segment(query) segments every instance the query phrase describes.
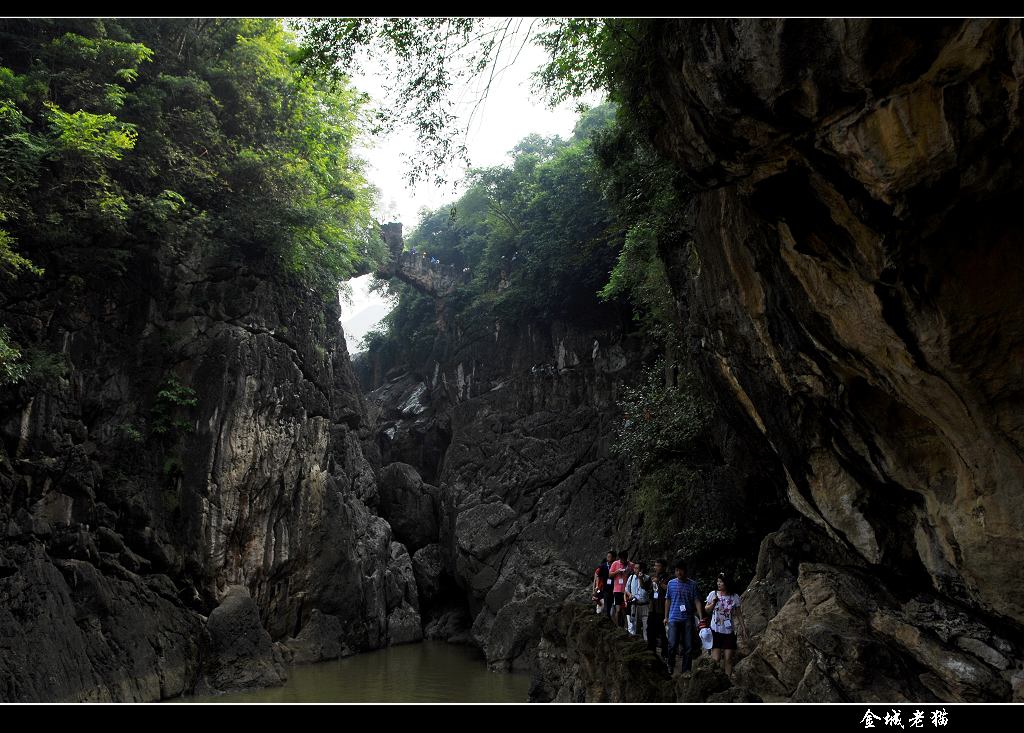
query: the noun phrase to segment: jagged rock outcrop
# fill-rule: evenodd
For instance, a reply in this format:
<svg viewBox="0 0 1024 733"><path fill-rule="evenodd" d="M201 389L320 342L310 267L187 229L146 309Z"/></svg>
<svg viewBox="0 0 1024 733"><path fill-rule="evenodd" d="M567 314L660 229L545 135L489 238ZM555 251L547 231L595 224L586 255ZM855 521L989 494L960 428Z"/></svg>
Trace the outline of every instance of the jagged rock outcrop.
<svg viewBox="0 0 1024 733"><path fill-rule="evenodd" d="M166 248L135 255L123 279L76 289L42 290L26 280L0 302L4 320L64 365L48 377L0 391L2 451L0 458L0 596L4 597L0 637L19 653L0 655L0 677L15 679L0 690L4 700L157 699L190 691L197 681L202 618L218 606L230 585L248 589L263 625L273 639L303 638L302 659L326 658L412 637L419 620L407 593L389 599L386 577L394 563L391 528L369 508L378 501L375 475L360 446L366 436L365 407L350 367L338 321L338 308L270 262L235 254ZM47 654L45 643L28 646L44 629L75 654ZM91 577L86 591L71 581ZM39 676L20 681L27 667Z"/></svg>
<svg viewBox="0 0 1024 733"><path fill-rule="evenodd" d="M787 478L789 501L835 545L826 555L853 554L855 569L818 561L792 566L796 587L769 623L755 655L742 664L747 685L785 699L865 699L893 694L911 699L1008 700L1024 622L1024 580L1015 561L1024 544L1022 381L1019 365L1024 354L1024 312L1019 295L1024 227L1014 205L1024 183L1017 173L1022 154L1021 97L1024 50L1019 21L708 21L653 23L643 48L648 62L635 92L653 102L652 135L692 181L692 249L663 252L694 349L721 396L744 409L748 426L775 452ZM957 617L957 607L972 620L968 626L942 631L928 619ZM877 684L868 677L868 649L884 658Z"/></svg>
<svg viewBox="0 0 1024 733"><path fill-rule="evenodd" d="M360 382L365 385L377 385L367 406L370 424L377 426L373 439L364 446L364 452L378 456L381 466L396 463L410 465L431 484L436 484L444 456L451 439L449 413L443 409L433 409L432 390L428 385L429 380L398 366L389 369L389 378L383 381L374 378L370 371L380 371L381 365L366 358L357 360L355 366L360 374Z"/></svg>
<svg viewBox="0 0 1024 733"><path fill-rule="evenodd" d="M407 464L395 462L385 466L380 473L379 484L379 509L382 515L387 517L395 537L413 552L438 540L439 534L438 513L438 489L424 482L414 467Z"/></svg>
<svg viewBox="0 0 1024 733"><path fill-rule="evenodd" d="M764 540L757 576L744 596L751 633L757 642L756 652L736 666L736 680L758 690L766 699L808 701L853 701L879 699L898 701L990 701L1010 699L1012 669L1022 662L1021 647L1005 637L1013 634L1012 629L995 629L975 619L966 607L929 591L883 579L866 561L848 548L839 547L825 532L804 519L791 521Z"/></svg>
<svg viewBox="0 0 1024 733"><path fill-rule="evenodd" d="M103 552L96 565L86 560L50 557L41 540L21 544L5 543L0 570L0 699L7 701L43 702L50 701L146 701L179 695L193 689L199 670L199 650L203 627L200 617L180 606L173 582L163 574L136 575L122 566L114 554Z"/></svg>
<svg viewBox="0 0 1024 733"><path fill-rule="evenodd" d="M387 623L387 641L392 644L399 644L422 640L423 632L419 611L419 604L416 580L413 569L412 559L404 546L397 542L391 542L391 562L385 573L385 582L387 605L389 612Z"/></svg>
<svg viewBox="0 0 1024 733"><path fill-rule="evenodd" d="M609 451L616 396L624 373L636 365L641 349L625 345L619 327L587 329L565 323L517 325L476 321L449 333L439 333L435 355L377 388L370 396L370 415L376 416L381 456L410 455L422 445L420 436L430 433L444 450L436 470L439 493L440 535L437 549L413 558L421 576L420 592L426 597L433 593L440 603L427 632L433 635L460 634L462 623L471 618L472 636L494 667L526 666L539 632L533 611L580 591L610 541L628 477L622 464ZM398 527L404 523L403 512L384 508L384 486L395 482L390 465L382 474L382 515ZM453 592L462 598L463 610L451 605Z"/></svg>
<svg viewBox="0 0 1024 733"><path fill-rule="evenodd" d="M761 698L744 687L732 683L720 666L705 653L693 661L692 671L670 677L661 658L648 650L645 642L615 628L609 619L594 613L593 607L570 602L541 614L542 634L532 669L533 675L529 695L530 702L762 702Z"/></svg>
<svg viewBox="0 0 1024 733"><path fill-rule="evenodd" d="M263 627L255 604L244 586L231 586L221 602L211 613L206 624L207 637L204 650L202 678L196 688L204 694L240 689L282 685L287 678L280 652L275 649L270 637Z"/></svg>
<svg viewBox="0 0 1024 733"><path fill-rule="evenodd" d="M615 628L611 621L603 615L595 614L593 608L570 602L539 615L542 620L542 636L538 646L529 696L530 702L669 702L675 700L675 688L664 663L646 649L646 644Z"/></svg>

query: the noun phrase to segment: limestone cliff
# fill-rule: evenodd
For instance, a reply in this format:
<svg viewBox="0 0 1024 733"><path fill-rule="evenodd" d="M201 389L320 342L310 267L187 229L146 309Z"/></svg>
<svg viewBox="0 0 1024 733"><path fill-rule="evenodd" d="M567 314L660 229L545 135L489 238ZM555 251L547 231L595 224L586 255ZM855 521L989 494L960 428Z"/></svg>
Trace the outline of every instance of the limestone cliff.
<svg viewBox="0 0 1024 733"><path fill-rule="evenodd" d="M327 302L270 262L169 248L135 255L123 279L61 291L45 290L26 281L2 299L3 318L63 365L48 376L3 390L0 469L0 640L0 700L152 700L188 692L202 676L207 686L279 683L286 656L311 661L419 637L419 617L409 555L392 541L390 528L364 503L376 501L376 481L359 447L365 408L352 376L333 298ZM240 586L256 605L249 612L237 597L228 616L257 620L249 648L267 672L224 673L216 649L238 649L232 638L220 645L211 613L232 586ZM286 643L269 658L259 634Z"/></svg>
<svg viewBox="0 0 1024 733"><path fill-rule="evenodd" d="M590 313L569 313L558 319L517 322L507 318L480 316L481 309L449 310L441 298L430 351L421 353L372 352L356 359L356 370L368 390L369 414L376 427L366 453L381 456L380 511L413 551L413 561L428 622L427 635L475 641L494 668L526 667L534 656L543 620L536 614L565 600L588 597L593 569L611 546L650 556L676 550L673 546L644 547L631 498L631 475L622 458L612 450L623 388L635 382L652 349L629 330L628 314L596 303ZM719 461L705 471L700 492L693 499L688 527L713 528L741 523L761 531L754 544L779 521L771 470L716 411L713 445ZM752 522L740 519L752 513L761 515Z"/></svg>
<svg viewBox="0 0 1024 733"><path fill-rule="evenodd" d="M1019 21L763 21L747 20L652 23L638 93L655 102L651 134L692 180L692 251L665 251L681 313L706 373L773 450L785 472L790 502L821 535L820 541L793 540L783 563L774 540L765 540L761 570L747 597L764 608L759 647L737 672L747 685L786 699L868 700L888 676L887 696L949 700L1008 700L1020 684L1024 636L1024 580L1015 561L1024 545L1024 427L1019 419L1024 393L1024 314L1020 294L1022 220L1015 206L1022 184L1021 88L1024 52Z"/></svg>
<svg viewBox="0 0 1024 733"><path fill-rule="evenodd" d="M414 556L423 592L430 596L436 621L427 633L464 638L467 630L494 667L525 666L539 636L533 611L553 601L581 595L594 566L612 540L628 480L624 465L609 452L617 391L631 368L636 369L639 349L627 341L617 325L586 329L562 322L524 325L494 320L439 333L434 353L411 364L383 366L364 359L357 367L372 387L373 372L392 372L369 396L370 414L377 426L373 449L382 455L381 513L394 526L431 527L430 534L410 539L421 548ZM417 485L422 500L382 501L387 493L411 496ZM401 470L412 479L387 478Z"/></svg>

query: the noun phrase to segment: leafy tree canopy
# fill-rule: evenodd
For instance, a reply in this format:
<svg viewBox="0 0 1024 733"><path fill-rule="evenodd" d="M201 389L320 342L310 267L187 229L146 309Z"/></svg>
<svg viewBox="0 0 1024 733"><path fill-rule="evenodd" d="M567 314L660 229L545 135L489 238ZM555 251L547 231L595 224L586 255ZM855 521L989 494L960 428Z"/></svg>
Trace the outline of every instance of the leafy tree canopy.
<svg viewBox="0 0 1024 733"><path fill-rule="evenodd" d="M285 266L324 286L363 267L360 262L380 253L370 212L372 193L352 148L359 130L362 97L341 81L328 86L300 72L291 59L298 51L280 21L267 19L111 20L0 20L0 259L0 268L7 277L68 258L71 246L106 252L73 265L117 271L132 251L164 241L185 242L209 249L228 246L250 254L271 254Z"/></svg>

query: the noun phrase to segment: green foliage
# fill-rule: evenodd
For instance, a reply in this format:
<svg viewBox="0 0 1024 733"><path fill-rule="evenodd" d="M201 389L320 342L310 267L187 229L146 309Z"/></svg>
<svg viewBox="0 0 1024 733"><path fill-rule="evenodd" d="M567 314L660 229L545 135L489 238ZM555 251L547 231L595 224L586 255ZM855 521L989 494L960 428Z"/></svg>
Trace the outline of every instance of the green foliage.
<svg viewBox="0 0 1024 733"><path fill-rule="evenodd" d="M548 51L549 60L534 76L537 89L554 103L595 91L606 91L619 108L605 104L583 116L571 141L529 135L513 151L513 165L471 171L469 190L456 205L428 213L407 242L457 268L471 268L475 301L509 317L547 315L593 303L592 292L600 290L601 300L626 300L633 306L643 337L674 353L681 347L672 293L660 254L675 246L686 246L687 226L681 174L655 150L646 133L652 106L632 93L649 70L643 52L650 29L650 21L608 18L567 18L540 20L539 44ZM359 66L360 55L399 62L384 71L395 97L384 112L391 127L403 118L419 127L422 157L414 161L413 179L441 168L453 155L450 139L454 136L453 94L466 80L496 66L504 43L513 41L521 27L505 19L317 19L303 23L304 44L300 54L307 69L336 75ZM609 254L617 259L604 267ZM565 295L568 303L554 303Z"/></svg>
<svg viewBox="0 0 1024 733"><path fill-rule="evenodd" d="M12 278L21 269L36 275L42 275L44 272L42 268L37 267L29 260L13 250L14 240L6 230L0 229L0 274ZM0 223L7 217L0 211Z"/></svg>
<svg viewBox="0 0 1024 733"><path fill-rule="evenodd" d="M358 345L359 351L375 351L382 347L387 338L386 330L379 327L365 333Z"/></svg>
<svg viewBox="0 0 1024 733"><path fill-rule="evenodd" d="M613 450L624 458L634 477L631 505L643 519L642 540L662 547L671 541L681 527L688 524L687 510L695 505L703 486L702 470L708 463L709 447L707 435L713 413L712 408L693 376L683 375L672 384L663 360L644 370L639 381L634 385L625 387L618 404L623 414L623 421L617 429Z"/></svg>
<svg viewBox="0 0 1024 733"><path fill-rule="evenodd" d="M26 378L31 382L42 384L66 378L69 370L68 358L62 353L54 352L38 347L26 349L25 358L25 364L27 368Z"/></svg>
<svg viewBox="0 0 1024 733"><path fill-rule="evenodd" d="M438 257L443 267L452 266L457 272L469 268L469 283L447 299L446 308L465 322L493 316L521 319L575 316L588 317L600 306L594 293L604 284L622 241L622 230L615 222L601 189L599 164L591 146L592 133L613 121L609 108L600 106L584 114L572 139L529 135L513 148L511 165L471 170L468 190L455 204L424 212L418 225L405 239L406 248L426 257ZM392 284L389 288L399 299L396 307L381 325L388 337L376 333L364 346L375 349L384 348L386 339L401 345L406 353L428 354L435 335L436 310L432 299L405 285Z"/></svg>
<svg viewBox="0 0 1024 733"><path fill-rule="evenodd" d="M527 22L521 18L316 18L299 22L304 44L296 57L313 74L338 78L363 66L363 60L374 60L388 96L376 115L383 132L407 125L417 133L419 144L408 175L413 182L432 175L436 183L444 182L446 165L456 158L465 158L465 147L456 143L461 117L455 112L467 93L475 94L477 106L485 99L497 74L506 66L517 62L522 49L533 39L549 52L549 61L533 75L538 89L553 104L594 91L610 91L613 102L620 98L619 90L637 73L642 73L645 24L651 21L608 18L547 18Z"/></svg>
<svg viewBox="0 0 1024 733"><path fill-rule="evenodd" d="M690 226L686 215L688 208L680 173L675 165L665 159L638 130L629 114L619 116L616 125L599 131L595 138L595 149L601 165L603 189L619 220L627 229L623 248L605 286L599 294L605 300L625 297L633 306L635 316L646 338L662 345L671 353L680 351L682 347L674 299L661 253L689 246Z"/></svg>
<svg viewBox="0 0 1024 733"><path fill-rule="evenodd" d="M165 457L162 468L163 473L167 478L172 479L181 475L184 469L183 458L179 455L175 454L171 454Z"/></svg>
<svg viewBox="0 0 1024 733"><path fill-rule="evenodd" d="M52 260L77 277L105 279L124 273L134 252L160 246L232 249L277 261L316 286L333 292L335 281L384 257L371 216L372 190L363 177L363 164L353 152L362 118L362 97L342 81L330 86L300 73L291 60L297 49L278 19L86 19L20 20L0 20L0 152L0 270L9 275L28 270L42 275L42 265Z"/></svg>
<svg viewBox="0 0 1024 733"><path fill-rule="evenodd" d="M102 233L108 239L122 230L129 207L114 174L114 168L134 146L138 135L133 125L118 119L113 113L123 102L129 90L122 84L137 79L139 66L152 57L146 46L102 37L107 32L99 21L7 21L0 22L8 43L0 60L0 210L5 223L0 235L0 267L12 276L22 269L42 276L42 268L32 264L68 242L80 243ZM61 28L62 23L99 34L90 38ZM14 244L39 252L39 256L13 252Z"/></svg>
<svg viewBox="0 0 1024 733"><path fill-rule="evenodd" d="M182 415L198 404L195 391L181 383L176 376L172 374L165 378L161 384L156 396L152 410L151 429L153 433L162 436L177 436L186 432L191 432L193 428L192 422Z"/></svg>
<svg viewBox="0 0 1024 733"><path fill-rule="evenodd" d="M552 102L561 102L570 98L578 98L589 92L605 89L621 43L629 38L628 21L619 19L585 18L568 18L559 20L548 20L545 24L547 30L538 36L538 43L549 53L549 61L534 75L537 86L548 94Z"/></svg>
<svg viewBox="0 0 1024 733"><path fill-rule="evenodd" d="M643 539L661 546L667 545L667 540L675 534L679 524L678 508L688 506L701 485L700 474L684 465L667 463L651 467L640 473L637 479L631 499L631 506L637 514L643 517Z"/></svg>
<svg viewBox="0 0 1024 733"><path fill-rule="evenodd" d="M138 445L144 443L144 437L141 431L134 425L129 423L126 423L119 426L118 430L123 438L130 443Z"/></svg>
<svg viewBox="0 0 1024 733"><path fill-rule="evenodd" d="M384 69L378 76L393 81L385 90L388 97L378 109L374 118L378 132L390 132L401 126L411 127L418 139L417 153L411 160L409 177L412 182L431 178L439 185L445 180L441 170L453 159L466 157L465 147L457 142L456 125L458 117L452 91L487 72L493 80L500 61L510 50L516 30L522 30L523 19L447 18L312 18L298 22L304 44L294 57L313 75L341 81L344 75L361 68L366 59Z"/></svg>
<svg viewBox="0 0 1024 733"><path fill-rule="evenodd" d="M116 108L127 92L126 84L131 84L138 79L142 65L152 60L154 52L143 43L127 42L112 37L124 32L116 23L95 21L81 25L74 24L75 31L60 32L59 26L52 24L36 24L34 28L43 31L38 38L38 51L42 65L49 73L49 84L54 91L54 97L65 100L67 108L82 109L89 107Z"/></svg>
<svg viewBox="0 0 1024 733"><path fill-rule="evenodd" d="M120 160L124 152L133 149L138 136L133 126L119 122L112 114L91 114L82 110L69 115L52 102L45 102L53 137L51 154L58 157L64 154L74 153L88 160L99 162L105 159Z"/></svg>
<svg viewBox="0 0 1024 733"><path fill-rule="evenodd" d="M9 69L0 67L0 224L8 219L7 211L15 209L19 196L23 195L34 173L34 168L45 150L25 131L29 119L8 99L1 99L4 91L14 92L13 85L14 78ZM24 270L37 275L42 275L44 271L14 249L15 239L6 229L0 228L0 274L9 278Z"/></svg>
<svg viewBox="0 0 1024 733"><path fill-rule="evenodd" d="M28 367L22 360L22 355L16 344L10 341L9 331L5 328L0 327L0 385L16 383L22 380L28 372Z"/></svg>
<svg viewBox="0 0 1024 733"><path fill-rule="evenodd" d="M637 384L625 387L618 404L624 414L624 421L618 432L615 448L642 477L664 463L680 460L699 460L704 452L704 437L712 416L712 409L695 379L684 374L676 385L666 383L666 370L663 360L646 369Z"/></svg>

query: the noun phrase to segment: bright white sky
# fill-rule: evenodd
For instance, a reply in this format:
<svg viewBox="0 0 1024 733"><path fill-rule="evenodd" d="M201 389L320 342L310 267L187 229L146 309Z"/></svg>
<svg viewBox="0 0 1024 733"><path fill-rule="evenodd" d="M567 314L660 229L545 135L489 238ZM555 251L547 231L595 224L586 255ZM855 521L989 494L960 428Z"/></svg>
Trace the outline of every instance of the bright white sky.
<svg viewBox="0 0 1024 733"><path fill-rule="evenodd" d="M473 112L477 89L463 89L457 111L460 116L459 131L467 135L466 142L471 166L489 166L509 162L507 153L524 137L531 134L570 136L578 116L575 103L567 103L553 109L547 107L539 95L531 91L529 76L547 59L544 51L531 43L523 48L514 64L509 64L511 57L498 65L507 67L495 75L485 101ZM380 191L376 214L383 221L402 221L406 233L415 228L421 208L434 209L457 198L463 191L464 165L448 171L449 184L440 189L429 183L422 183L411 189L405 179L409 165L402 157L413 152L417 143L412 131L399 131L384 139L369 142L361 154L368 163L367 177ZM361 337L374 327L386 311L384 301L368 290L370 275L352 281L352 305L343 303L342 322L350 351L354 352ZM355 86L378 101L383 93L382 83L367 66L367 72L353 78ZM583 101L592 106L602 101L596 96ZM522 42L522 36L512 50L513 55ZM529 26L529 19L525 19L522 28Z"/></svg>

